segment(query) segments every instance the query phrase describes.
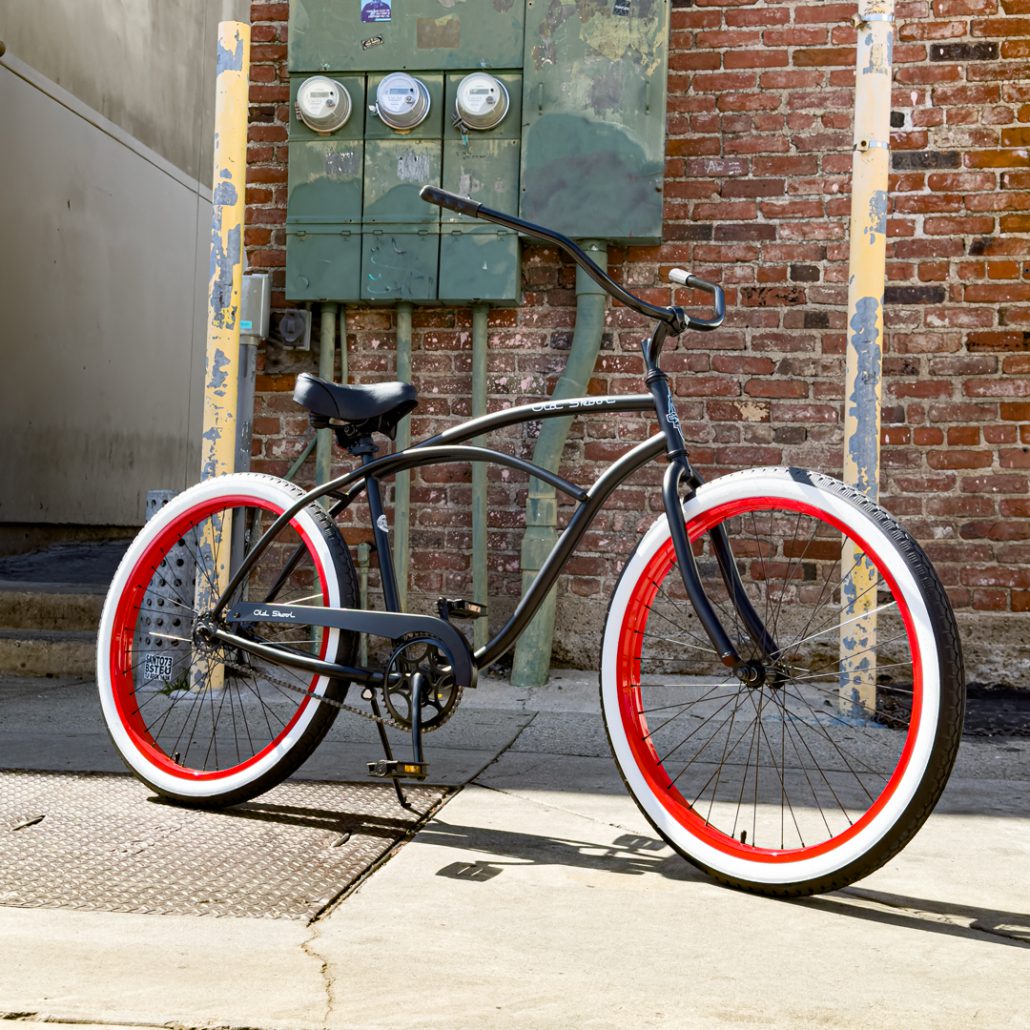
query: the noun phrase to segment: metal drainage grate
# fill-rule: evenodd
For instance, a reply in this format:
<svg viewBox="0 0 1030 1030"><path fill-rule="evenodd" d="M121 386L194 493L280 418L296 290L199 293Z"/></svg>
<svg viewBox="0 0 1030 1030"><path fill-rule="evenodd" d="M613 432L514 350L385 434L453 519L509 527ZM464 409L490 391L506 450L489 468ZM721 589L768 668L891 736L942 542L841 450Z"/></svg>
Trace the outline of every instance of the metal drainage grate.
<svg viewBox="0 0 1030 1030"><path fill-rule="evenodd" d="M185 809L160 802L135 780L124 776L0 771L0 905L29 908L62 908L111 912L281 918L311 920L421 822L420 817L399 807L391 783L352 784L289 781L248 803L218 812ZM422 813L428 813L447 793L447 787L406 786L407 799Z"/></svg>

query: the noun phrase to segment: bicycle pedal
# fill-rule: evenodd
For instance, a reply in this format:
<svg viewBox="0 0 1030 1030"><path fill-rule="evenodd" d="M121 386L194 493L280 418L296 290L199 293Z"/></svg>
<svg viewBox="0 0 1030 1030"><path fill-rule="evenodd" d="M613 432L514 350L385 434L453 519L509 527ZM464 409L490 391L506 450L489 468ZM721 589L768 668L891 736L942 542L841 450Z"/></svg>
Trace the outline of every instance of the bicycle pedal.
<svg viewBox="0 0 1030 1030"><path fill-rule="evenodd" d="M438 601L438 608L441 618L447 620L451 618L468 619L476 619L486 617L487 613L487 606L480 603L460 598L446 598L440 597Z"/></svg>
<svg viewBox="0 0 1030 1030"><path fill-rule="evenodd" d="M368 762L368 771L369 775L383 778L424 780L428 774L428 762L418 762L381 759L375 762Z"/></svg>

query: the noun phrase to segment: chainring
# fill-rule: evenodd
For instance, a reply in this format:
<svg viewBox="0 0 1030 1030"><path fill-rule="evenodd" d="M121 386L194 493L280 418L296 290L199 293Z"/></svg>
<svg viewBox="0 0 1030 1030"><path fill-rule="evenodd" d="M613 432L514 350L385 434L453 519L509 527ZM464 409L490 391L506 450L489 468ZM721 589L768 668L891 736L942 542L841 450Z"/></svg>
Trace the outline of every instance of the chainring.
<svg viewBox="0 0 1030 1030"><path fill-rule="evenodd" d="M387 666L382 689L382 695L389 722L398 729L411 729L412 676L420 671L427 680L428 687L422 700L421 724L423 732L431 732L447 722L457 708L463 693L461 685L455 682L450 660L444 651L430 638L414 634L404 638L393 653Z"/></svg>

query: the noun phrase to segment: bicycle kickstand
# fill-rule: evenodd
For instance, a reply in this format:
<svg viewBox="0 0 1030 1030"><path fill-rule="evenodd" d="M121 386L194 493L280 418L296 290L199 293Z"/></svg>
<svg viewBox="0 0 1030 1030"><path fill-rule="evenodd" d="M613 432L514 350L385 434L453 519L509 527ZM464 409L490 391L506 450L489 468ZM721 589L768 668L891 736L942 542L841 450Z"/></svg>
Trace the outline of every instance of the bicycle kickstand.
<svg viewBox="0 0 1030 1030"><path fill-rule="evenodd" d="M390 777L393 781L398 800L403 808L417 813L417 809L408 801L401 785L401 778L424 780L428 772L428 766L424 759L424 752L422 740L422 705L424 694L428 687L428 681L423 673L417 672L411 676L411 713L412 761L404 762L395 758L383 722L378 701L373 691L369 697L376 719L376 723L386 759L368 764L369 774L381 777Z"/></svg>

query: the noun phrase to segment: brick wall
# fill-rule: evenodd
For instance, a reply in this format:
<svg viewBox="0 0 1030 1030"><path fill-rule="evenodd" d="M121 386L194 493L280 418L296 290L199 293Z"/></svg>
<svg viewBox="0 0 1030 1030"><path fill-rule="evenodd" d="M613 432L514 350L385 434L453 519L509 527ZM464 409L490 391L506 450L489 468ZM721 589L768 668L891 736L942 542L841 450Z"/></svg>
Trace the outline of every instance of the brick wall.
<svg viewBox="0 0 1030 1030"><path fill-rule="evenodd" d="M936 564L960 616L973 677L1018 680L1013 669L1030 664L1024 613L1030 604L1030 0L899 0L893 103L881 499L920 540ZM667 268L681 264L726 286L730 312L721 332L683 339L668 357L693 458L707 477L746 465L792 463L840 474L845 339L855 4L781 0L672 0L664 245L651 248L611 248L609 260L614 276L657 303L691 301L664 284ZM287 117L286 4L254 1L247 243L250 266L273 271L275 305L283 308ZM574 269L548 247L524 248L524 305L490 314L490 403L493 407L539 398L552 387L563 367L575 315ZM611 583L639 528L651 521L660 506L649 473L619 493L575 557L559 594L557 659L589 664L596 660L596 632ZM457 468L425 471L414 485L412 589L430 596L469 589L469 474ZM469 414L471 314L463 309L416 309L413 369L422 400L412 424L417 438ZM315 355L269 347L260 379L254 467L282 473L302 447L307 425L288 399L295 372L315 367ZM493 469L490 488L491 607L499 613L510 607L518 589L518 549L526 483ZM578 421L565 451L563 472L584 481L651 429L644 418ZM388 308L347 310L349 367L353 382L393 377L393 317ZM611 308L591 393L639 392L641 320ZM524 455L532 452L532 433L518 431L503 441Z"/></svg>

